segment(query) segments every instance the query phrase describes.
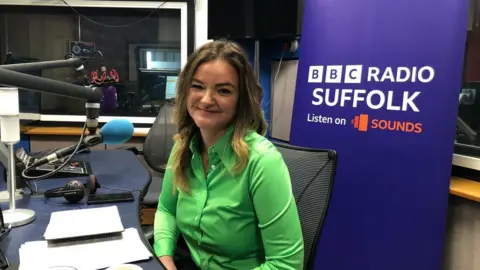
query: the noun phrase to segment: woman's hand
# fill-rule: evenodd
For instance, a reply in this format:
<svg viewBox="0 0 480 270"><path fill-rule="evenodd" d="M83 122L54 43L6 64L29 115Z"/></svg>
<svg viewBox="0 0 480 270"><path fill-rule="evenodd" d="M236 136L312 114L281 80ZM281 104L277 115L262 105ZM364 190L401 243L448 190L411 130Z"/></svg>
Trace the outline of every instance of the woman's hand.
<svg viewBox="0 0 480 270"><path fill-rule="evenodd" d="M163 256L159 257L160 262L164 265L167 270L177 270L176 266L175 265L172 257L170 256Z"/></svg>

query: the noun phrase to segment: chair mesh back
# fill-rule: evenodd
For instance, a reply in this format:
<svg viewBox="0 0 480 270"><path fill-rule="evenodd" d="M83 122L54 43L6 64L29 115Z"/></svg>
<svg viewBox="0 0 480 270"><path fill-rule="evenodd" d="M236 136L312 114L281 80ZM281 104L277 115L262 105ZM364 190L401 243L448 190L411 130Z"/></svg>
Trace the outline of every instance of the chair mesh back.
<svg viewBox="0 0 480 270"><path fill-rule="evenodd" d="M167 163L169 155L174 143L173 136L177 131L176 125L171 122L171 116L173 108L173 105L165 104L160 110L153 124L148 133L143 146L144 157L147 163L153 170L161 172L165 171L165 167Z"/></svg>
<svg viewBox="0 0 480 270"><path fill-rule="evenodd" d="M329 202L331 190L333 185L336 161L336 153L332 150L325 150L302 148L280 143L274 143L279 151L281 152L284 160L289 170L294 195L299 213L304 241L304 250L305 248L304 261L305 269L313 269L313 266L317 242Z"/></svg>

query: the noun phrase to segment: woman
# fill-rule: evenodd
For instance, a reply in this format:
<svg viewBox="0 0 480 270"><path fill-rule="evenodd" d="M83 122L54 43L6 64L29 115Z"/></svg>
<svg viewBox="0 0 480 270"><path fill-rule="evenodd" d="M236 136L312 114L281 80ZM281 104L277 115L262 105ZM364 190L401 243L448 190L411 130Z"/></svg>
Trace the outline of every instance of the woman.
<svg viewBox="0 0 480 270"><path fill-rule="evenodd" d="M238 45L227 41L214 41L203 46L191 55L179 77L177 88L176 107L173 118L178 126L178 133L175 137L175 144L168 162L154 224L155 243L154 248L156 254L168 270L176 269L173 258L179 233L183 236L195 264L202 269L303 269L303 240L299 218L291 187L289 173L281 155L272 143L265 138L266 126L261 107L262 91L245 54Z"/></svg>

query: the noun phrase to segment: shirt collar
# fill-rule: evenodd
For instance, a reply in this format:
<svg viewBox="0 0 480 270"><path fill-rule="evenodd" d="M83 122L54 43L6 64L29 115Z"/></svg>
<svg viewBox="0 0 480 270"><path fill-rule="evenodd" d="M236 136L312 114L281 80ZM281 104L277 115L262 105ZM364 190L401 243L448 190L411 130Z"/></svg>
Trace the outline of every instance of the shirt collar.
<svg viewBox="0 0 480 270"><path fill-rule="evenodd" d="M223 163L228 170L232 169L234 165L236 160L232 146L232 139L235 128L234 125L230 125L222 136L213 146L209 147L208 152L209 155L216 153L220 158ZM200 155L199 150L199 145L200 145L199 141L201 138L199 132L197 132L192 139L189 147L192 153L196 155Z"/></svg>

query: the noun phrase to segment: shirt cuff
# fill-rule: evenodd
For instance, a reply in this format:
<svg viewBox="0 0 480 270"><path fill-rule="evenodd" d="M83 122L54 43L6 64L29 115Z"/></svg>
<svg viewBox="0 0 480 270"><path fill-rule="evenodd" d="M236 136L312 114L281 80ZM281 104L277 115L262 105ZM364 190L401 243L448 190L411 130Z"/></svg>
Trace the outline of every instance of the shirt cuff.
<svg viewBox="0 0 480 270"><path fill-rule="evenodd" d="M174 255L175 250L175 246L176 245L167 243L167 241L155 241L153 246L154 252L157 257L165 256L169 256L173 257Z"/></svg>

